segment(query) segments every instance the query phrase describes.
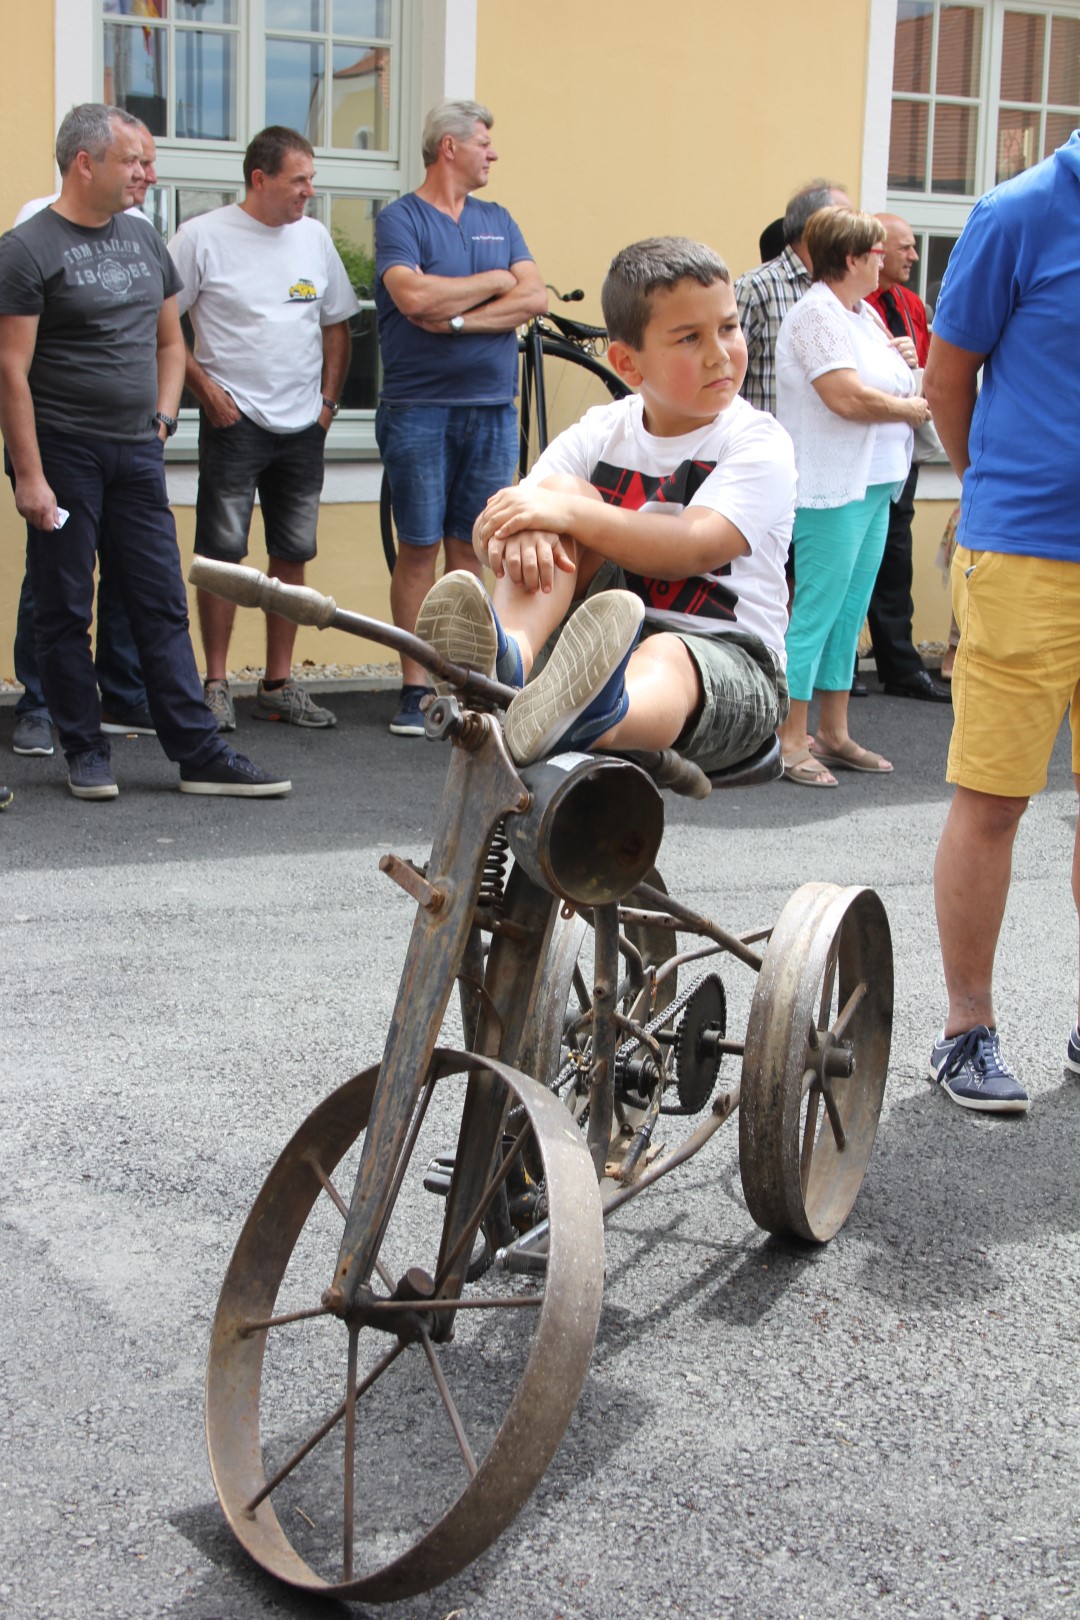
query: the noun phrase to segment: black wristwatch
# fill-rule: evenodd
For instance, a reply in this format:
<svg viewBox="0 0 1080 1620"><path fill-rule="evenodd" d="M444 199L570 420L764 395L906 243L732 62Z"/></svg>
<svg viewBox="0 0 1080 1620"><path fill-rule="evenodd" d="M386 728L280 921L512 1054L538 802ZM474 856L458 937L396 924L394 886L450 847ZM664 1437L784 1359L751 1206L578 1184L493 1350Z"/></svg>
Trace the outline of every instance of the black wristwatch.
<svg viewBox="0 0 1080 1620"><path fill-rule="evenodd" d="M331 412L331 418L336 418L340 409L339 403L326 396L322 396L322 405Z"/></svg>
<svg viewBox="0 0 1080 1620"><path fill-rule="evenodd" d="M176 433L178 426L178 420L161 412L156 412L153 419L155 423L164 427L166 431L166 437L171 437Z"/></svg>

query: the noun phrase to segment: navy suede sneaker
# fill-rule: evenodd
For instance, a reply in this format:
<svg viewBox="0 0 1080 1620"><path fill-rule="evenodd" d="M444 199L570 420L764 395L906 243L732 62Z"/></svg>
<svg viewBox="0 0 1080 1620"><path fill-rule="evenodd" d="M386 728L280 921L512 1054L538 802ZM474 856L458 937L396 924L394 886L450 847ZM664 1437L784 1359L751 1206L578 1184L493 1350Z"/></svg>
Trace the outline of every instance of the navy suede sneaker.
<svg viewBox="0 0 1080 1620"><path fill-rule="evenodd" d="M1065 1061L1065 1069L1074 1074L1080 1075L1080 1026L1079 1024L1069 1037Z"/></svg>
<svg viewBox="0 0 1080 1620"><path fill-rule="evenodd" d="M1029 1109L1029 1098L1016 1076L1001 1057L998 1034L981 1024L953 1037L940 1036L934 1046L929 1063L929 1076L960 1106L978 1111L1001 1113L1023 1113Z"/></svg>
<svg viewBox="0 0 1080 1620"><path fill-rule="evenodd" d="M182 764L180 768L180 792L192 794L249 797L281 796L291 792L291 780L275 778L260 768L245 756L226 748L206 763L198 766Z"/></svg>

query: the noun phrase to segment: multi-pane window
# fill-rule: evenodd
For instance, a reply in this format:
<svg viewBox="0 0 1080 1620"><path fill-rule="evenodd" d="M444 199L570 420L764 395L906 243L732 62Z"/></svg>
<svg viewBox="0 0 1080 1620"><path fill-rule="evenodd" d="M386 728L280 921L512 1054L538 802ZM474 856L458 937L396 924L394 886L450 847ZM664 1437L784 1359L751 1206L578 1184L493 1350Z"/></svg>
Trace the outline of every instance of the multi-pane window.
<svg viewBox="0 0 1080 1620"><path fill-rule="evenodd" d="M890 207L910 221L919 245L918 289L931 307L935 300L952 247L976 198L994 185L1017 174L1057 149L1080 123L1080 0L1016 0L897 0L888 182Z"/></svg>
<svg viewBox="0 0 1080 1620"><path fill-rule="evenodd" d="M315 149L317 195L311 210L329 229L363 306L353 325L353 360L341 400L346 411L364 413L354 434L334 433L337 444L350 437L354 449L371 445L370 418L378 395L378 355L374 316L374 225L379 206L406 188L407 146L418 117L406 103L411 75L403 70L411 26L401 0L99 0L99 95L139 116L157 139L159 182L143 205L166 238L187 219L243 198L242 154L252 135L269 124L283 124L303 132Z"/></svg>

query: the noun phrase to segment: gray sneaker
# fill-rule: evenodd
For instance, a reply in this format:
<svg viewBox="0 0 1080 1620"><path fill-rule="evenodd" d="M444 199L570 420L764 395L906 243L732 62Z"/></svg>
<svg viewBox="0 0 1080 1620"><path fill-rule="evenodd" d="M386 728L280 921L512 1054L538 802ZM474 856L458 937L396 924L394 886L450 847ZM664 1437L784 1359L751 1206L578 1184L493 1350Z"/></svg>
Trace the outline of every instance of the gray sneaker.
<svg viewBox="0 0 1080 1620"><path fill-rule="evenodd" d="M17 754L27 756L53 756L54 747L48 711L31 711L16 717L12 741L13 751Z"/></svg>
<svg viewBox="0 0 1080 1620"><path fill-rule="evenodd" d="M282 722L296 726L317 729L327 729L336 726L336 717L330 710L315 705L305 688L289 679L282 687L267 691L263 681L259 682L253 713L256 719Z"/></svg>
<svg viewBox="0 0 1080 1620"><path fill-rule="evenodd" d="M451 661L489 677L496 673L497 631L492 605L483 586L469 571L455 570L446 574L429 590L417 614L414 634L433 645L435 650ZM435 693L445 696L451 689L445 681L433 678Z"/></svg>
<svg viewBox="0 0 1080 1620"><path fill-rule="evenodd" d="M230 732L236 730L236 715L227 680L214 679L204 682L204 699L213 716L217 720L219 732Z"/></svg>

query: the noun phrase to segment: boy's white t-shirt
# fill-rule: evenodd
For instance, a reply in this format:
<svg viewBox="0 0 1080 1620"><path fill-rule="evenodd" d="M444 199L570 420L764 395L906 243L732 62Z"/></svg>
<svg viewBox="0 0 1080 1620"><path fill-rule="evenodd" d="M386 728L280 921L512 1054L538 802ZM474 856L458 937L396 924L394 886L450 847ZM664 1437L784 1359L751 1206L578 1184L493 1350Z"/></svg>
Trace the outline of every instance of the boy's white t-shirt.
<svg viewBox="0 0 1080 1620"><path fill-rule="evenodd" d="M187 221L168 245L184 285L177 298L180 312L190 312L196 339L195 357L213 381L228 390L243 414L268 431L289 434L311 426L321 412L322 328L346 320L360 307L329 233L318 221L307 217L280 227L269 227L252 218L236 203Z"/></svg>
<svg viewBox="0 0 1080 1620"><path fill-rule="evenodd" d="M717 636L735 630L752 632L766 644L782 669L786 665L787 589L785 570L794 516L796 481L794 450L789 436L773 417L737 397L713 422L684 436L657 437L644 430L642 397L635 396L589 410L579 423L558 436L538 460L524 482L533 484L555 473L570 473L591 483L610 505L677 516L688 506L703 506L721 514L741 532L751 549L713 572L687 580L645 578L627 573L627 586L645 602L645 620L664 629Z"/></svg>

